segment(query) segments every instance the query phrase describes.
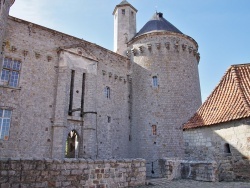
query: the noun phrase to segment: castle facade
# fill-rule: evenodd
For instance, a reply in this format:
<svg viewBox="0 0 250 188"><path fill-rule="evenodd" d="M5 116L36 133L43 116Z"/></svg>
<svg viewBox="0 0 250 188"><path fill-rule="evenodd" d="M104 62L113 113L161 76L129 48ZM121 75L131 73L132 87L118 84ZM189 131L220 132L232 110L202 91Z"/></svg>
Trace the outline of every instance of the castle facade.
<svg viewBox="0 0 250 188"><path fill-rule="evenodd" d="M199 60L198 45L194 39L184 34L164 18L162 13L155 13L140 31L136 33L136 8L124 0L116 6L113 13L114 17L115 37L114 52L92 43L24 20L9 16L9 10L14 0L0 0L1 5L0 20L1 27L0 34L1 57L0 104L1 125L0 134L0 157L25 157L64 158L87 158L98 159L121 158L143 158L147 160L148 168L148 174L153 173L158 174L158 167L151 168L157 160L166 157L184 157L184 145L182 129L182 125L191 117L201 104L201 100L198 67Z"/></svg>

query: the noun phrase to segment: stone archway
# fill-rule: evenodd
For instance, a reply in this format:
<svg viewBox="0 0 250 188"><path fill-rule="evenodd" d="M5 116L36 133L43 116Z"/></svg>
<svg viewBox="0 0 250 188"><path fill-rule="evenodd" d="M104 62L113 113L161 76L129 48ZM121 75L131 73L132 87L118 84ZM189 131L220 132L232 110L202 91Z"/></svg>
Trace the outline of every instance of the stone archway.
<svg viewBox="0 0 250 188"><path fill-rule="evenodd" d="M79 136L76 130L73 130L69 132L67 136L65 151L65 158L78 158L79 148Z"/></svg>

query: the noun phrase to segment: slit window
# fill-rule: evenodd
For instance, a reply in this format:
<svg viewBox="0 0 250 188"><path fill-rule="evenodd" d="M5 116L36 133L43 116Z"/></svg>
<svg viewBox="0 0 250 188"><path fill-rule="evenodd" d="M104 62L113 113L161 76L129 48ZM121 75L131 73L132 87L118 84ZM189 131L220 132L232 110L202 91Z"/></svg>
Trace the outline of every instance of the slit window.
<svg viewBox="0 0 250 188"><path fill-rule="evenodd" d="M21 62L16 60L12 60L11 58L4 58L3 63L1 74L1 81L0 79L1 85L3 85L13 87L17 87L18 85L20 74L21 66Z"/></svg>
<svg viewBox="0 0 250 188"><path fill-rule="evenodd" d="M153 76L152 79L153 83L153 87L158 87L158 80L157 76Z"/></svg>
<svg viewBox="0 0 250 188"><path fill-rule="evenodd" d="M0 140L8 140L9 138L10 123L11 117L11 112L10 110L0 109Z"/></svg>
<svg viewBox="0 0 250 188"><path fill-rule="evenodd" d="M125 9L122 9L122 14L125 15Z"/></svg>
<svg viewBox="0 0 250 188"><path fill-rule="evenodd" d="M111 117L109 116L107 116L108 120L108 123L112 122L111 121Z"/></svg>
<svg viewBox="0 0 250 188"><path fill-rule="evenodd" d="M230 154L231 152L230 145L227 143L225 143L224 146L224 153Z"/></svg>
<svg viewBox="0 0 250 188"><path fill-rule="evenodd" d="M110 87L106 86L108 87L105 87L105 91L104 94L105 92L105 97L109 99L110 99Z"/></svg>
<svg viewBox="0 0 250 188"><path fill-rule="evenodd" d="M73 95L74 91L73 93L74 89L74 82L75 74L75 70L71 70L71 76L70 89L70 93L69 104L69 108L68 115L72 116L73 104Z"/></svg>
<svg viewBox="0 0 250 188"><path fill-rule="evenodd" d="M157 126L156 125L152 125L152 135L157 135Z"/></svg>

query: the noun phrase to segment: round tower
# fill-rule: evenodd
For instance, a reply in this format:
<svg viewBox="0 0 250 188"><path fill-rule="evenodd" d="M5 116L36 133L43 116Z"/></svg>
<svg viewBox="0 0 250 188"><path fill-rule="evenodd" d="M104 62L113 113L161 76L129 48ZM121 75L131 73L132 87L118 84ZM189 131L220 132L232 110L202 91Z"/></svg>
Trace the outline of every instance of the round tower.
<svg viewBox="0 0 250 188"><path fill-rule="evenodd" d="M182 158L184 155L184 148L182 132L182 124L186 122L198 108L201 104L200 83L199 84L198 64L199 60L198 45L196 41L190 37L184 34L164 18L162 13L155 13L152 18L135 36L128 44L128 48L127 55L131 58L132 68L132 126L132 140L131 142L133 157L145 158L147 161L147 175L160 176L158 164L158 160L167 157Z"/></svg>
<svg viewBox="0 0 250 188"><path fill-rule="evenodd" d="M14 0L0 0L0 51L1 51L0 55L0 59L2 59L3 51L3 46L4 38L6 30L7 22L10 8L13 4L16 1Z"/></svg>
<svg viewBox="0 0 250 188"><path fill-rule="evenodd" d="M123 0L121 3L116 6L113 12L114 18L114 52L124 55L127 49L127 42L133 38L131 37L134 37L136 33L136 16L137 10L129 3L125 0Z"/></svg>

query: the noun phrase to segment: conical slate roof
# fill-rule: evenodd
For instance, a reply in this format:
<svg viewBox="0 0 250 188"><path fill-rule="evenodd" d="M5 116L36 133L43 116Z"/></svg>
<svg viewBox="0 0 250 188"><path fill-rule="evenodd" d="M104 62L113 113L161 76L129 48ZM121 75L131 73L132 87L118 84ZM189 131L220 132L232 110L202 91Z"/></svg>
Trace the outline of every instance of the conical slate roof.
<svg viewBox="0 0 250 188"><path fill-rule="evenodd" d="M151 19L151 20L147 22L144 26L136 35L137 36L147 33L151 32L160 31L166 31L178 33L182 34L183 33L179 30L173 25L165 19L163 17L163 13L155 13Z"/></svg>
<svg viewBox="0 0 250 188"><path fill-rule="evenodd" d="M211 94L194 115L186 124L185 122L183 129L188 129L200 127L205 127L221 123L239 119L246 118L250 117L250 64L243 64L241 65L232 65L223 77L218 85Z"/></svg>

